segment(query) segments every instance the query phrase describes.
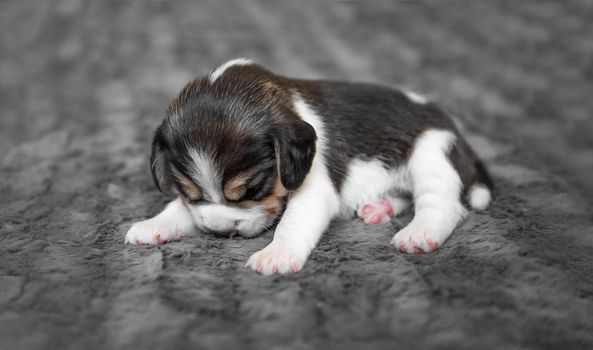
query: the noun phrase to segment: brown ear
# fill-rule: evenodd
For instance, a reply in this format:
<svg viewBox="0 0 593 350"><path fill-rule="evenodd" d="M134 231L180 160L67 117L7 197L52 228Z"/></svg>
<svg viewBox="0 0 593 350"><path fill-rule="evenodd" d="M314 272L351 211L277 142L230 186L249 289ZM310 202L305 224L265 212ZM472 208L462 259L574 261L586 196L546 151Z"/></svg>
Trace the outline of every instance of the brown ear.
<svg viewBox="0 0 593 350"><path fill-rule="evenodd" d="M317 138L315 131L311 125L299 119L295 118L283 122L274 128L272 135L275 145L275 149L279 172L281 182L287 190L293 191L301 186L311 167L315 152L315 142Z"/></svg>
<svg viewBox="0 0 593 350"><path fill-rule="evenodd" d="M162 136L161 128L159 127L156 132L153 140L150 161L151 171L153 180L159 191L164 193L171 192L173 185L172 177L168 167L164 146L164 140Z"/></svg>

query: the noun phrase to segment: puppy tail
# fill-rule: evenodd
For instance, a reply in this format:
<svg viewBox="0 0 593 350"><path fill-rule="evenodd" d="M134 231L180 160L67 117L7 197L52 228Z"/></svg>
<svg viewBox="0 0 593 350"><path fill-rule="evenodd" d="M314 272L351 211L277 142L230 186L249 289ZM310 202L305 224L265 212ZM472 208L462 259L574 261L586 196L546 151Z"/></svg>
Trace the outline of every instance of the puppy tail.
<svg viewBox="0 0 593 350"><path fill-rule="evenodd" d="M492 197L493 184L491 179L488 173L483 164L480 160L476 158L475 161L476 178L474 183L470 187L468 195L468 201L471 207L475 210L485 210L489 205L491 201Z"/></svg>
<svg viewBox="0 0 593 350"><path fill-rule="evenodd" d="M482 184L476 183L470 189L468 198L470 206L475 210L482 210L486 209L489 205L491 200L491 191L487 187Z"/></svg>

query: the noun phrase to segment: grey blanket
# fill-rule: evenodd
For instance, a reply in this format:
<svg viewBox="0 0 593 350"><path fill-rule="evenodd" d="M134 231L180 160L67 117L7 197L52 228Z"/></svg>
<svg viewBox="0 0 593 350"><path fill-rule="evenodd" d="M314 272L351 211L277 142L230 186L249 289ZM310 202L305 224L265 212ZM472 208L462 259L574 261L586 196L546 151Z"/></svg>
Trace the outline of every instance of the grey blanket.
<svg viewBox="0 0 593 350"><path fill-rule="evenodd" d="M433 348L468 349L593 349L593 146L593 49L590 0L570 1L317 2L306 5L300 2L72 2L17 1L3 1L0 5L0 349L429 349ZM465 134L491 170L497 188L492 206L484 213L472 213L437 252L416 256L400 254L388 245L391 236L411 218L411 212L385 225L374 226L355 220L334 222L299 275L264 278L243 267L248 256L270 242L272 231L254 239L227 239L201 234L158 247L124 246L123 236L131 223L157 213L168 200L154 188L147 166L151 136L169 101L189 79L239 55L250 57L279 73L300 77L367 81L410 88L428 94L465 124Z"/></svg>

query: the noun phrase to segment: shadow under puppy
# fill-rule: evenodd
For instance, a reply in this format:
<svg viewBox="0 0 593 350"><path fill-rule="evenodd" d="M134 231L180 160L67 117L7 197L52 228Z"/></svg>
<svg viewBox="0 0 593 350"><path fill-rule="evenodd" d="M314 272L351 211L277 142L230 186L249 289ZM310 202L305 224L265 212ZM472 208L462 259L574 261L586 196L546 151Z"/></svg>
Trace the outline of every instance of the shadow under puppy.
<svg viewBox="0 0 593 350"><path fill-rule="evenodd" d="M239 235L250 238L277 224L272 243L249 258L246 266L262 274L298 272L333 218L357 215L370 224L384 223L407 208L409 201L402 193L411 193L416 211L413 220L393 237L391 244L405 253L426 253L442 245L465 215L468 207L479 210L485 209L490 203L492 184L482 164L458 132L450 118L420 95L369 84L291 79L279 76L245 59L237 59L226 63L203 78L190 82L168 108L165 119L156 131L152 147L151 168L154 182L162 192L175 192L179 196L155 217L132 225L124 240L132 244L158 244L177 239L198 229L225 236Z"/></svg>

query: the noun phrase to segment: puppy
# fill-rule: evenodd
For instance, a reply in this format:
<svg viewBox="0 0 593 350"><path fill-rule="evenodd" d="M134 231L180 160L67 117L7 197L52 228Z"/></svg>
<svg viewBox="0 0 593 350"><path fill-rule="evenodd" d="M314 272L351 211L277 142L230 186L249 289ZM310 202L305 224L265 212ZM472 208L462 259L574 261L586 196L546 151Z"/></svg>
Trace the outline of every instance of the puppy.
<svg viewBox="0 0 593 350"><path fill-rule="evenodd" d="M358 216L370 224L379 224L402 212L409 204L408 193L413 199L415 213L413 220L393 237L390 244L404 253L426 253L434 250L444 243L470 208L483 211L491 200L492 183L483 165L461 136L451 119L433 104L416 94L370 84L289 79L275 74L245 59L236 59L222 65L208 75L188 83L168 108L164 120L157 129L152 143L151 168L153 180L161 192L175 192L179 196L155 217L134 224L126 234L125 241L132 244L161 244L192 233L195 228L218 235L252 237L276 225L272 243L249 257L246 266L264 275L300 271L314 247L333 218Z"/></svg>

